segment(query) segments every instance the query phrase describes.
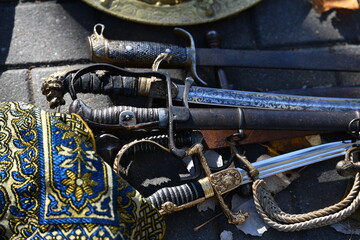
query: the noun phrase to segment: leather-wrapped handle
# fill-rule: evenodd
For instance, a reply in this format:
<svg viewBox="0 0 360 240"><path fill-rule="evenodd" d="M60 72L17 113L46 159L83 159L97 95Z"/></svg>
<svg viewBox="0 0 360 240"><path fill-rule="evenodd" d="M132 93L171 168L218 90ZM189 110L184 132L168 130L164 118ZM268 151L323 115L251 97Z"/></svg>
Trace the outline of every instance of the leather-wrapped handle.
<svg viewBox="0 0 360 240"><path fill-rule="evenodd" d="M77 93L83 93L104 94L109 95L111 94L123 96L136 96L138 92L138 78L132 77L123 76L115 75L110 75L109 73L105 73L101 76L95 73L86 73L74 81L74 87ZM70 73L64 80L64 88L66 92L68 92L70 81L75 73Z"/></svg>
<svg viewBox="0 0 360 240"><path fill-rule="evenodd" d="M188 203L192 202L205 196L202 187L198 181L193 181L182 185L171 187L166 187L161 189L157 191L146 199L151 202L156 208L160 209L163 204L167 202L171 202L178 206Z"/></svg>

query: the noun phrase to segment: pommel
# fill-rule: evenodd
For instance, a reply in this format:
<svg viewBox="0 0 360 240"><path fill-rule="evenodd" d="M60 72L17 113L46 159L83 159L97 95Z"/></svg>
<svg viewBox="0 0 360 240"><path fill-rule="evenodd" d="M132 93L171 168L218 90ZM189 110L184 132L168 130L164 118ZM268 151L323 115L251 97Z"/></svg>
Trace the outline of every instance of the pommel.
<svg viewBox="0 0 360 240"><path fill-rule="evenodd" d="M337 169L338 174L344 177L353 176L357 173L360 172L360 163L358 162L355 163L351 161L345 160L341 160L343 161L339 161L336 166L336 171Z"/></svg>
<svg viewBox="0 0 360 240"><path fill-rule="evenodd" d="M64 96L66 92L66 91L64 87L64 82L67 75L73 71L75 70L73 69L68 69L64 70L61 70L54 73L44 79L41 88L42 94L46 96L47 100L49 103L51 109L53 109L60 106L65 104Z"/></svg>
<svg viewBox="0 0 360 240"><path fill-rule="evenodd" d="M336 166L336 169L339 175L346 177L355 175L355 174L360 172L360 162L356 161L358 160L358 156L354 155L354 153L358 153L360 149L358 146L357 146L349 148L346 152L344 160L338 162Z"/></svg>

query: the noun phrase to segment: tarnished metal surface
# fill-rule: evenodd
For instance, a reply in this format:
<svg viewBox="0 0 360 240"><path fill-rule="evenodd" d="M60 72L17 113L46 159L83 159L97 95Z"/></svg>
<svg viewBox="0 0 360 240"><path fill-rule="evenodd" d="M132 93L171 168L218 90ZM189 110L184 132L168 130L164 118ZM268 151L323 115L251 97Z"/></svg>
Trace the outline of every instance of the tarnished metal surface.
<svg viewBox="0 0 360 240"><path fill-rule="evenodd" d="M177 25L190 25L215 21L237 13L250 7L261 0L83 0L83 1L100 10L124 19L147 24L162 25L174 26Z"/></svg>
<svg viewBox="0 0 360 240"><path fill-rule="evenodd" d="M291 95L243 91L219 89L212 88L198 87L195 86L190 88L188 96L188 102L191 103L213 105L235 107L240 107L285 110L302 110L325 111L339 111L360 110L360 99L340 98L333 98ZM176 100L182 100L183 85L178 85L178 95L176 96Z"/></svg>

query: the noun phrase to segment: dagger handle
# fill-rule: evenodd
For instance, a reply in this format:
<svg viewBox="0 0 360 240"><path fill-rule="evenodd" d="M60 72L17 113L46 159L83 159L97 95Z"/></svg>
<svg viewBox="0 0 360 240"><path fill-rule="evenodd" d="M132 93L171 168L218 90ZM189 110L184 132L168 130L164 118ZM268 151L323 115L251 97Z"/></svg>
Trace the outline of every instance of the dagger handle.
<svg viewBox="0 0 360 240"><path fill-rule="evenodd" d="M161 209L164 203L169 202L173 203L177 206L179 206L195 201L195 200L203 198L205 195L200 183L197 181L192 181L182 185L172 187L168 187L160 189L146 199L151 202L156 208Z"/></svg>
<svg viewBox="0 0 360 240"><path fill-rule="evenodd" d="M120 40L108 40L103 35L104 26L98 23L94 28L94 33L88 37L90 60L97 62L109 63L124 67L147 67L151 66L158 55L162 53L167 53L172 57L169 64L173 65L182 66L191 64L190 54L189 53L188 48L182 47L176 45L153 42L122 41Z"/></svg>

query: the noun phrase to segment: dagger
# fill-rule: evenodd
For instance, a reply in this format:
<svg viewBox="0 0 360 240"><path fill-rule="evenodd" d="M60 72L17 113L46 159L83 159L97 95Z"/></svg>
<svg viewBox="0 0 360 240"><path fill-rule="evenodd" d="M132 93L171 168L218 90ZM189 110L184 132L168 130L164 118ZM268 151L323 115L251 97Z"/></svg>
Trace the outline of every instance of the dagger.
<svg viewBox="0 0 360 240"><path fill-rule="evenodd" d="M312 70L351 71L360 71L360 48L355 46L318 48L314 49L309 48L296 50L245 50L210 48L195 48L194 41L190 33L180 28L175 28L174 32L187 38L190 43L188 47L156 42L139 42L133 41L111 40L106 39L103 35L105 26L97 23L94 27L94 33L88 37L90 57L91 61L113 64L124 67L150 67L158 55L162 53L167 53L173 57L169 62L168 66L188 66L194 79L201 85L205 85L204 81L200 79L196 71L196 66L246 67L253 68L301 69Z"/></svg>
<svg viewBox="0 0 360 240"><path fill-rule="evenodd" d="M246 171L240 168L229 168L212 174L207 165L203 155L200 158L206 177L196 181L192 181L179 186L162 188L147 198L154 206L161 210L162 214L166 214L181 210L185 208L191 207L202 202L206 199L215 196L217 197L224 212L230 223L238 224L246 220L247 215L240 212L236 213L231 212L224 202L221 196L243 184L246 184L253 181ZM351 141L339 141L319 145L299 150L253 163L252 166L258 170L258 178L262 179L275 174L305 166L337 157L343 156L348 149L359 145L360 141L353 142Z"/></svg>

